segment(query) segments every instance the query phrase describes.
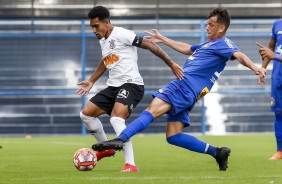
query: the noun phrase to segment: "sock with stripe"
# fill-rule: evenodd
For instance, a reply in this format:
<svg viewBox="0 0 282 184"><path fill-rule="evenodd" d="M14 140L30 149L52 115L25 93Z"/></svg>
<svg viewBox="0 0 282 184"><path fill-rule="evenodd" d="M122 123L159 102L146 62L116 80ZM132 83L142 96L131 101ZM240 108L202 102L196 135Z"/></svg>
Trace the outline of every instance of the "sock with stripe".
<svg viewBox="0 0 282 184"><path fill-rule="evenodd" d="M204 142L200 140L193 136L183 133L178 133L180 134L176 134L170 137L167 137L167 142L173 145L181 147L195 152L208 154L214 157L216 156L216 147L215 147Z"/></svg>

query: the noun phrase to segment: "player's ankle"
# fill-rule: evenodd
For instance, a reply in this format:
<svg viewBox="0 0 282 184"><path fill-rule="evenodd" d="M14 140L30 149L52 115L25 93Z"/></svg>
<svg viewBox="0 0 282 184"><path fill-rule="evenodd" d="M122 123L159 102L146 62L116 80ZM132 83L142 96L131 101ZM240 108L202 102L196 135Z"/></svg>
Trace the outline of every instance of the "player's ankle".
<svg viewBox="0 0 282 184"><path fill-rule="evenodd" d="M122 139L118 137L116 138L112 139L115 141L122 141L123 143L127 142Z"/></svg>

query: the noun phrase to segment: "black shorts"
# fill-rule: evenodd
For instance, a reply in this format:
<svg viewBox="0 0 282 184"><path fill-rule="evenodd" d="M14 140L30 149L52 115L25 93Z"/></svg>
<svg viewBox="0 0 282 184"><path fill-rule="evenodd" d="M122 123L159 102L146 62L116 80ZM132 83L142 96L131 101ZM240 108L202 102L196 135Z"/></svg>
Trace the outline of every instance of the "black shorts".
<svg viewBox="0 0 282 184"><path fill-rule="evenodd" d="M106 111L106 113L110 115L112 111L115 102L119 102L123 104L128 106L128 111L130 116L133 110L141 100L143 98L144 92L144 85L138 85L130 83L126 83L119 87L114 87L110 86L102 90L90 99L90 101L102 109Z"/></svg>

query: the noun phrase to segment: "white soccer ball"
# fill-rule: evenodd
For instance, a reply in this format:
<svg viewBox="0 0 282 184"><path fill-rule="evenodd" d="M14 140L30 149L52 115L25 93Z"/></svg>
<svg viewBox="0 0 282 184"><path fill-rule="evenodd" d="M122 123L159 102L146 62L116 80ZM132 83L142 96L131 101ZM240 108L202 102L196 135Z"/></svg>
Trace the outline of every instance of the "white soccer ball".
<svg viewBox="0 0 282 184"><path fill-rule="evenodd" d="M97 164L97 160L96 153L92 150L88 148L82 148L78 150L77 151L74 155L73 160L74 166L80 171L89 171L93 169L96 165Z"/></svg>

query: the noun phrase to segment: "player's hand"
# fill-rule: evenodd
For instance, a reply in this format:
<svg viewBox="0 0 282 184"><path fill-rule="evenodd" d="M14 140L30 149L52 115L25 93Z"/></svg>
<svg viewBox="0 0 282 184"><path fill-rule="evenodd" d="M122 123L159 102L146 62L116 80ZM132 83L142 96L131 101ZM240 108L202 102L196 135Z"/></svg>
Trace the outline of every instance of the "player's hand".
<svg viewBox="0 0 282 184"><path fill-rule="evenodd" d="M256 75L261 75L265 77L266 75L266 69L261 67L261 68L256 69L255 72Z"/></svg>
<svg viewBox="0 0 282 184"><path fill-rule="evenodd" d="M178 65L178 64L173 62L173 65L172 63L171 68L174 74L178 79L182 80L184 77L184 75L182 67Z"/></svg>
<svg viewBox="0 0 282 184"><path fill-rule="evenodd" d="M76 95L77 94L81 96L84 96L88 94L91 89L93 85L93 83L88 80L84 80L86 81L83 81L76 84L80 86L80 88L76 91Z"/></svg>
<svg viewBox="0 0 282 184"><path fill-rule="evenodd" d="M259 48L259 52L262 58L265 58L266 57L272 60L274 59L275 55L275 53L267 47L266 47L260 43L256 42L256 44L257 44Z"/></svg>
<svg viewBox="0 0 282 184"><path fill-rule="evenodd" d="M266 75L266 69L264 68L260 68L255 72L259 77L258 78L258 82L260 86L263 86L264 84L264 79Z"/></svg>
<svg viewBox="0 0 282 184"><path fill-rule="evenodd" d="M260 86L263 86L265 82L264 78L265 78L261 73L258 77L258 82Z"/></svg>
<svg viewBox="0 0 282 184"><path fill-rule="evenodd" d="M149 39L149 40L154 42L157 43L163 42L162 38L163 40L163 35L160 34L157 29L152 29L152 32L145 31L145 33L151 35L149 36L144 36L144 38Z"/></svg>

